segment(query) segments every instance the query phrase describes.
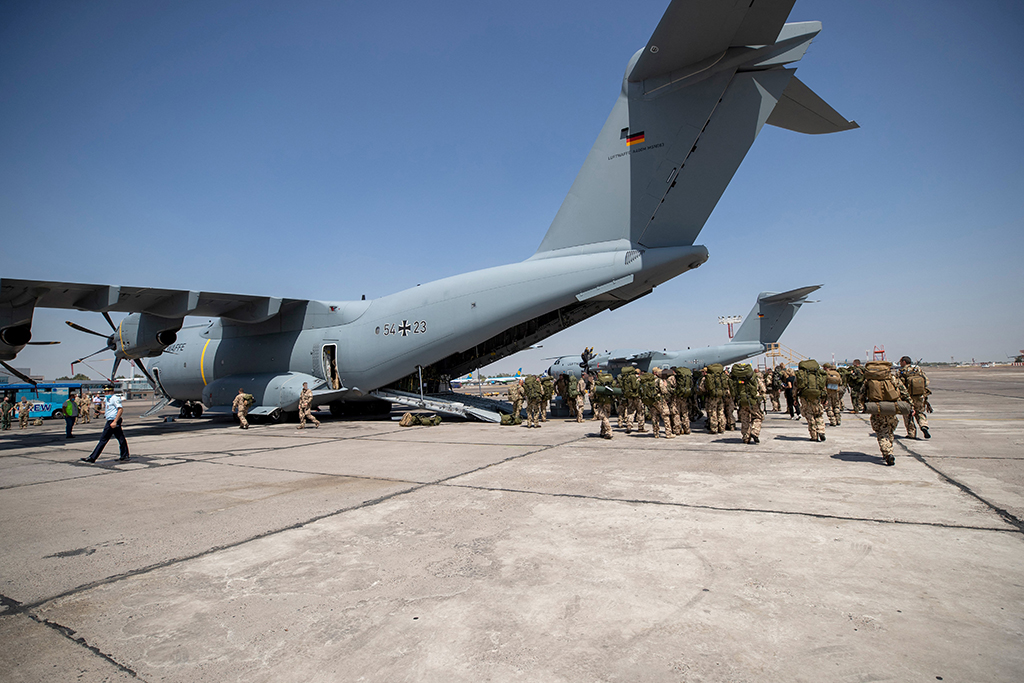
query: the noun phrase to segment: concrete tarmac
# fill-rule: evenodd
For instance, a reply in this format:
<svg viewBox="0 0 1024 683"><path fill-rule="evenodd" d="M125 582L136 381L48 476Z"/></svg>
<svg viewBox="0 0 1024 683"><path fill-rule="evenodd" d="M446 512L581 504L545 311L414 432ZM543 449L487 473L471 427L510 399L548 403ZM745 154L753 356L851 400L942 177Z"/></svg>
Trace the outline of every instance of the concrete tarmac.
<svg viewBox="0 0 1024 683"><path fill-rule="evenodd" d="M149 406L131 404L126 431L133 459L119 464L114 441L95 466L78 462L93 447L102 423L78 426L76 440L64 441L62 423L0 433L0 681L583 681L1024 681L1024 372L1016 369L932 369L931 440L897 439L896 467L884 467L865 416L846 413L824 443L810 443L805 424L769 412L758 447L743 445L737 432L654 439L650 432L598 439L598 422L549 421L540 429L454 422L404 429L391 420L323 420L323 427L298 431L294 424L256 425L244 432L222 417L164 423L135 417Z"/></svg>

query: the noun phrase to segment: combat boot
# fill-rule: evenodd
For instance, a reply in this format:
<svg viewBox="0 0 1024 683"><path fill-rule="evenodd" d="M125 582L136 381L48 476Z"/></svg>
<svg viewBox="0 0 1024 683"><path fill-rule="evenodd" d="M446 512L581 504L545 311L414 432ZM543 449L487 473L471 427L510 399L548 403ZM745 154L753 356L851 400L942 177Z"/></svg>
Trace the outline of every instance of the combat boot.
<svg viewBox="0 0 1024 683"><path fill-rule="evenodd" d="M930 439L931 437L930 438L929 428L927 427L921 427L921 431L923 432L925 439Z"/></svg>

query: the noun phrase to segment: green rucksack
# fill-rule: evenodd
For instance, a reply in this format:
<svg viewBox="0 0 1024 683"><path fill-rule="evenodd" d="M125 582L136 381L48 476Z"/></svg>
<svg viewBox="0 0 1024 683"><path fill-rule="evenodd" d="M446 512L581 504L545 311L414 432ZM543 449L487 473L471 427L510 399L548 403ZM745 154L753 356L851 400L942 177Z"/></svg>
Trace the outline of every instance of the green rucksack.
<svg viewBox="0 0 1024 683"><path fill-rule="evenodd" d="M692 396L693 392L693 378L692 371L688 368L677 368L675 369L676 381L674 391L675 396L682 398L688 398Z"/></svg>
<svg viewBox="0 0 1024 683"><path fill-rule="evenodd" d="M578 380L574 377L570 376L568 379L566 393L567 398L574 400L579 396L578 384Z"/></svg>
<svg viewBox="0 0 1024 683"><path fill-rule="evenodd" d="M640 394L640 383L635 368L631 367L623 368L620 378L624 396L628 399L638 398Z"/></svg>
<svg viewBox="0 0 1024 683"><path fill-rule="evenodd" d="M640 379L640 395L642 402L646 405L651 406L661 398L661 393L658 384L658 378L654 375L646 372Z"/></svg>
<svg viewBox="0 0 1024 683"><path fill-rule="evenodd" d="M749 364L745 364L737 363L732 366L730 375L734 379L742 379L746 380L752 378L754 375L753 367Z"/></svg>
<svg viewBox="0 0 1024 683"><path fill-rule="evenodd" d="M709 398L724 398L728 392L728 378L724 371L724 367L718 363L708 366L705 378L705 396Z"/></svg>
<svg viewBox="0 0 1024 683"><path fill-rule="evenodd" d="M530 375L524 381L525 394L528 401L538 401L543 400L543 386L541 382L536 376Z"/></svg>
<svg viewBox="0 0 1024 683"><path fill-rule="evenodd" d="M800 361L796 375L797 388L800 398L811 402L818 401L825 391L828 378L814 359Z"/></svg>

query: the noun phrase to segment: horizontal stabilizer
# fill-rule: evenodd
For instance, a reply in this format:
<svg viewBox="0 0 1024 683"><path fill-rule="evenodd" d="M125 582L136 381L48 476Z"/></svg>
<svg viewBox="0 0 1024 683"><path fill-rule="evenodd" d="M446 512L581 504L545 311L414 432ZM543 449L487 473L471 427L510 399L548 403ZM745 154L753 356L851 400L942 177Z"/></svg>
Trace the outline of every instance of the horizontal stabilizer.
<svg viewBox="0 0 1024 683"><path fill-rule="evenodd" d="M766 123L785 129L808 134L825 134L860 128L856 121L848 121L795 76L790 80L772 112L767 119Z"/></svg>

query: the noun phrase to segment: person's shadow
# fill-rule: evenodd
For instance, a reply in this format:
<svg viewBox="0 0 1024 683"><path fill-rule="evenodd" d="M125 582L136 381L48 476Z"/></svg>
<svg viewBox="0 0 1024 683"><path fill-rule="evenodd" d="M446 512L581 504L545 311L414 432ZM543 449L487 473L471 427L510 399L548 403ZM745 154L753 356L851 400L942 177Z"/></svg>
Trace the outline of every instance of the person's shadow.
<svg viewBox="0 0 1024 683"><path fill-rule="evenodd" d="M829 457L846 462L858 462L871 463L881 465L885 465L884 458L880 455L871 455L859 452L841 451Z"/></svg>

